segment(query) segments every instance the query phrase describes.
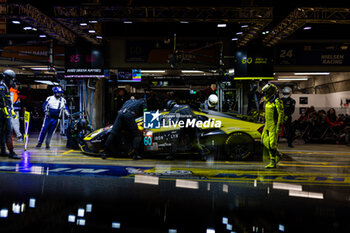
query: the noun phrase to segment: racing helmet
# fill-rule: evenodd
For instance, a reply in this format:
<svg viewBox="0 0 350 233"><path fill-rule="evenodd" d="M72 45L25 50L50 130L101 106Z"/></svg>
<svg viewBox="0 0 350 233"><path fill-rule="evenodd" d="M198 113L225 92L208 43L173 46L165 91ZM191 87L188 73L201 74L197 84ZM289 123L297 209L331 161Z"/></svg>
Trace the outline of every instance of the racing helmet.
<svg viewBox="0 0 350 233"><path fill-rule="evenodd" d="M175 100L169 100L167 103L167 109L169 109L169 110L173 108L173 106L177 104Z"/></svg>
<svg viewBox="0 0 350 233"><path fill-rule="evenodd" d="M278 91L277 87L273 84L269 83L267 83L262 89L264 96L265 100L268 101L273 101L277 96Z"/></svg>
<svg viewBox="0 0 350 233"><path fill-rule="evenodd" d="M16 75L14 71L10 69L6 69L8 70L5 70L2 74L4 81L9 87L14 87L15 85L15 79Z"/></svg>
<svg viewBox="0 0 350 233"><path fill-rule="evenodd" d="M291 96L292 90L290 87L284 87L282 91L282 96L283 98L287 98Z"/></svg>
<svg viewBox="0 0 350 233"><path fill-rule="evenodd" d="M208 99L208 105L211 109L212 108L216 106L218 102L218 98L217 95L213 94L211 94Z"/></svg>
<svg viewBox="0 0 350 233"><path fill-rule="evenodd" d="M61 93L62 95L63 91L62 88L58 86L52 88L54 94Z"/></svg>

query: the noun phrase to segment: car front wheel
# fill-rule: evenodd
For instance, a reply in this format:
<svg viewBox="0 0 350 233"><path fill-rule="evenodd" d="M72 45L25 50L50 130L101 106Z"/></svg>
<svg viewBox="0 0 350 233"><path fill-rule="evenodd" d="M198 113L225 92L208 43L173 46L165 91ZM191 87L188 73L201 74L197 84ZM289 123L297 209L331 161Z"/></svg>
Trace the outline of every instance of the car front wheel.
<svg viewBox="0 0 350 233"><path fill-rule="evenodd" d="M252 155L253 157L254 149L254 142L252 138L247 134L242 132L234 132L227 137L225 143L225 150L226 160L232 160L236 161L243 160L248 160Z"/></svg>

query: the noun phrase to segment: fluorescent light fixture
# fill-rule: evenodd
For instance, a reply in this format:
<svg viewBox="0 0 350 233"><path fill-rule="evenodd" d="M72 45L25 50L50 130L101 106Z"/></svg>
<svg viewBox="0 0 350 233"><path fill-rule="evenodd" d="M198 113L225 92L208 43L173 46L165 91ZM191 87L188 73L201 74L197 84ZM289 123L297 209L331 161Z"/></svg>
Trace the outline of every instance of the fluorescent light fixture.
<svg viewBox="0 0 350 233"><path fill-rule="evenodd" d="M89 33L96 33L96 31L94 30L88 30Z"/></svg>
<svg viewBox="0 0 350 233"><path fill-rule="evenodd" d="M203 71L195 70L183 70L180 72L185 73L205 73Z"/></svg>
<svg viewBox="0 0 350 233"><path fill-rule="evenodd" d="M291 184L285 183L273 182L273 189L288 190L302 191L302 186L300 185Z"/></svg>
<svg viewBox="0 0 350 233"><path fill-rule="evenodd" d="M165 70L141 70L141 73L165 73Z"/></svg>
<svg viewBox="0 0 350 233"><path fill-rule="evenodd" d="M130 21L123 21L124 24L132 24L134 22Z"/></svg>
<svg viewBox="0 0 350 233"><path fill-rule="evenodd" d="M296 72L298 73L294 73L294 75L330 75L330 72Z"/></svg>
<svg viewBox="0 0 350 233"><path fill-rule="evenodd" d="M114 228L119 229L121 226L122 225L118 222L112 222L112 228Z"/></svg>
<svg viewBox="0 0 350 233"><path fill-rule="evenodd" d="M20 21L14 20L11 22L14 24L20 24Z"/></svg>
<svg viewBox="0 0 350 233"><path fill-rule="evenodd" d="M241 25L241 28L247 28L249 26L247 25Z"/></svg>
<svg viewBox="0 0 350 233"><path fill-rule="evenodd" d="M311 26L307 26L302 29L304 30L309 30L313 28Z"/></svg>
<svg viewBox="0 0 350 233"><path fill-rule="evenodd" d="M29 26L22 28L25 30L31 30L33 28Z"/></svg>
<svg viewBox="0 0 350 233"><path fill-rule="evenodd" d="M307 78L278 78L279 81L306 81L309 79Z"/></svg>
<svg viewBox="0 0 350 233"><path fill-rule="evenodd" d="M217 24L218 29L219 28L223 28L227 26L226 24Z"/></svg>
<svg viewBox="0 0 350 233"><path fill-rule="evenodd" d="M177 233L177 230L175 229L169 229L168 233Z"/></svg>
<svg viewBox="0 0 350 233"><path fill-rule="evenodd" d="M80 23L80 26L87 26L87 23Z"/></svg>
<svg viewBox="0 0 350 233"><path fill-rule="evenodd" d="M35 80L35 82L44 84L49 85L59 85L59 83L45 80Z"/></svg>
<svg viewBox="0 0 350 233"><path fill-rule="evenodd" d="M68 216L68 222L75 222L75 217L76 219L75 215L71 215L73 214L69 215Z"/></svg>
<svg viewBox="0 0 350 233"><path fill-rule="evenodd" d="M187 180L177 179L176 182L176 187L181 188L195 189L199 189L199 183L197 181L193 181Z"/></svg>
<svg viewBox="0 0 350 233"><path fill-rule="evenodd" d="M48 36L44 35L39 35L40 38L46 38Z"/></svg>
<svg viewBox="0 0 350 233"><path fill-rule="evenodd" d="M34 198L30 198L29 203L29 207L31 208L35 208L36 199Z"/></svg>
<svg viewBox="0 0 350 233"><path fill-rule="evenodd" d="M289 196L299 197L310 198L318 199L322 199L324 198L323 193L310 192L300 191L290 190L289 192Z"/></svg>
<svg viewBox="0 0 350 233"><path fill-rule="evenodd" d="M227 224L226 227L227 230L232 230L232 225L231 224Z"/></svg>
<svg viewBox="0 0 350 233"><path fill-rule="evenodd" d="M0 218L7 218L8 216L8 209L1 209L0 212Z"/></svg>
<svg viewBox="0 0 350 233"><path fill-rule="evenodd" d="M84 219L77 219L77 225L85 226L86 220Z"/></svg>
<svg viewBox="0 0 350 233"><path fill-rule="evenodd" d="M244 33L242 32L237 32L236 35L242 35Z"/></svg>
<svg viewBox="0 0 350 233"><path fill-rule="evenodd" d="M95 20L91 20L87 22L90 22L88 23L95 24L99 22Z"/></svg>
<svg viewBox="0 0 350 233"><path fill-rule="evenodd" d="M186 21L180 21L181 24L188 24L190 22Z"/></svg>
<svg viewBox="0 0 350 233"><path fill-rule="evenodd" d="M223 225L224 224L228 224L228 218L227 217L223 217L222 220Z"/></svg>
<svg viewBox="0 0 350 233"><path fill-rule="evenodd" d="M100 36L96 36L97 39L102 39L104 37Z"/></svg>
<svg viewBox="0 0 350 233"><path fill-rule="evenodd" d="M86 212L88 213L92 212L92 204L87 204L86 207Z"/></svg>
<svg viewBox="0 0 350 233"><path fill-rule="evenodd" d="M37 29L33 27L32 29L33 31L37 31Z"/></svg>
<svg viewBox="0 0 350 233"><path fill-rule="evenodd" d="M80 209L79 207L77 216L80 217L84 217L85 211L85 209L81 208Z"/></svg>
<svg viewBox="0 0 350 233"><path fill-rule="evenodd" d="M237 38L232 38L231 40L233 41L237 41L239 39Z"/></svg>
<svg viewBox="0 0 350 233"><path fill-rule="evenodd" d="M49 68L47 67L33 67L30 69L34 70L41 71L49 70Z"/></svg>
<svg viewBox="0 0 350 233"><path fill-rule="evenodd" d="M207 228L206 233L215 233L215 229L208 229Z"/></svg>
<svg viewBox="0 0 350 233"><path fill-rule="evenodd" d="M18 214L20 213L20 208L21 208L19 204L13 203L12 208L13 213Z"/></svg>
<svg viewBox="0 0 350 233"><path fill-rule="evenodd" d="M149 184L154 185L158 185L159 183L159 177L155 177L143 175L135 175L135 179L134 182L136 183Z"/></svg>
<svg viewBox="0 0 350 233"><path fill-rule="evenodd" d="M264 79L269 80L274 79L274 77L234 77L234 80L257 80Z"/></svg>

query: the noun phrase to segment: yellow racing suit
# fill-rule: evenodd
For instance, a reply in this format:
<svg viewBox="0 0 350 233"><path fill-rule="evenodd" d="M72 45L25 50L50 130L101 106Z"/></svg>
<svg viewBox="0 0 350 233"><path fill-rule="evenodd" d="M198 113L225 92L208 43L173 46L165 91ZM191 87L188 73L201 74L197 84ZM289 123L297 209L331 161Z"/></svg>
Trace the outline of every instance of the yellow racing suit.
<svg viewBox="0 0 350 233"><path fill-rule="evenodd" d="M263 145L263 156L267 156L270 157L270 164L264 168L275 168L281 156L277 149L278 137L281 132L281 128L283 121L284 115L283 102L278 97L271 101L267 101L265 108L265 126L262 134L261 141Z"/></svg>

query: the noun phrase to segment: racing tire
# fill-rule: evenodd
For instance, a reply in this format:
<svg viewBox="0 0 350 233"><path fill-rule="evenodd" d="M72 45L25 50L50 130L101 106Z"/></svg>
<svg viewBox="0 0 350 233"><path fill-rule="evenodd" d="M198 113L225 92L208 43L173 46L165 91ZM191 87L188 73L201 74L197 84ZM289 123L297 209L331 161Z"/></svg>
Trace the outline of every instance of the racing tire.
<svg viewBox="0 0 350 233"><path fill-rule="evenodd" d="M238 161L243 160L247 160L254 155L254 142L252 138L248 134L241 132L234 132L227 137L225 141L225 159L228 160Z"/></svg>

